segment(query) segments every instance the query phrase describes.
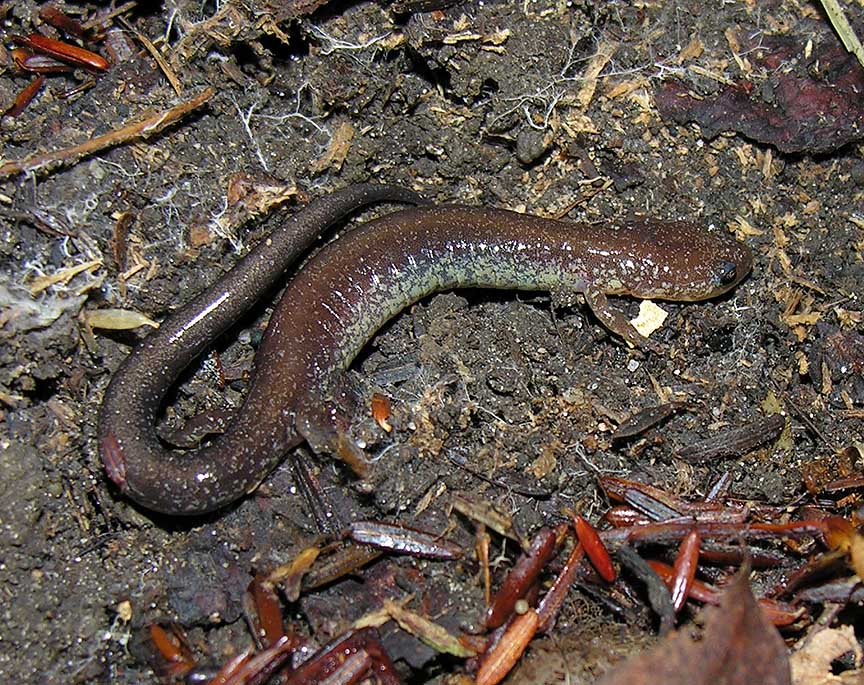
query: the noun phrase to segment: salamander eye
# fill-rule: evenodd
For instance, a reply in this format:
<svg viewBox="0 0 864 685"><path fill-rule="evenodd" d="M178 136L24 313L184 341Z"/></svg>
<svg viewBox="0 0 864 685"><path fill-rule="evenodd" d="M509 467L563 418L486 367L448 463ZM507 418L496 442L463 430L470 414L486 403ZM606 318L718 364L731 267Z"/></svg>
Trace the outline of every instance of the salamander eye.
<svg viewBox="0 0 864 685"><path fill-rule="evenodd" d="M715 277L716 281L719 286L725 286L733 284L735 282L737 273L737 267L736 263L728 261L724 261L719 264L715 273Z"/></svg>

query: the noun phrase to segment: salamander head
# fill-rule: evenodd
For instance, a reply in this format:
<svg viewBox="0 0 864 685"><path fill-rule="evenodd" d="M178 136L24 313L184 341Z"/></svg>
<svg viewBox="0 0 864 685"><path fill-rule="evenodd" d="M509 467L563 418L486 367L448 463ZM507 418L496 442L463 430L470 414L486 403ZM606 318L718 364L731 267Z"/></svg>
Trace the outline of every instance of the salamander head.
<svg viewBox="0 0 864 685"><path fill-rule="evenodd" d="M688 222L653 222L630 225L613 232L614 239L607 245L596 248L603 250L607 267L599 276L597 285L608 294L682 301L692 301L713 298L733 288L749 273L752 267L752 254L748 247L727 234L707 231L704 227Z"/></svg>

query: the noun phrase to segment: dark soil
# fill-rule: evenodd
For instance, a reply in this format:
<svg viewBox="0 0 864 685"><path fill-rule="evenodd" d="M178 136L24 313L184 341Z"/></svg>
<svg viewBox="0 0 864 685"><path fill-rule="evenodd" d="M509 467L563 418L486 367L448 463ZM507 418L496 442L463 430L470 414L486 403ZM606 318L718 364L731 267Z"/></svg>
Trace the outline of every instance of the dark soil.
<svg viewBox="0 0 864 685"><path fill-rule="evenodd" d="M74 98L62 97L87 74L54 75L21 116L1 122L5 160L72 146L212 87L217 93L207 105L151 140L125 144L48 173L8 178L0 188L0 589L0 682L156 682L146 627L155 621L181 624L202 662L217 664L250 644L241 598L253 574L289 561L319 533L286 460L251 497L203 520L171 520L132 506L106 481L95 446L95 417L110 374L149 330L90 331L86 314L104 308L132 309L158 321L226 270L294 208L293 202L252 221L225 221L229 179L243 171L256 182L272 177L316 197L358 181L406 184L436 201L494 206L594 222L644 216L688 219L734 231L755 252L755 271L736 291L716 302L663 305L671 316L656 334L667 353L639 355L606 332L585 307L553 308L547 295L468 291L440 294L400 314L369 346L351 372L366 397L376 390L391 397L393 433L385 434L369 418L360 428L376 461L370 483L360 483L339 463L305 453L337 517L395 520L441 532L472 550L474 526L450 510L453 494L466 495L512 514L520 531L561 522L566 508L596 521L606 506L596 476L615 473L697 498L728 468L737 497L780 505L813 502L823 482L862 471L860 460L839 457L844 447L864 441L861 337L864 332L864 159L856 142L819 154L787 154L729 131L707 140L696 125L663 120L653 105L654 90L673 77L707 98L742 80L762 95L783 73L814 74L804 48L836 47L837 39L815 3L705 3L463 2L432 12L394 13L378 2L335 2L289 19L265 4L179 2L143 6L124 15L130 26L154 41L174 67L185 90L179 99L155 63L126 30L110 37L123 59ZM459 564L403 559L372 566L365 588L357 578L302 598L285 616L322 645L376 605L377 591L424 597L427 612L453 631L477 629L485 606L470 554ZM510 682L552 682L565 670L573 683L587 682L642 646L655 630L648 610L613 616L593 595L575 591L553 635L530 649L525 670ZM205 363L187 373L166 415L166 431L206 408L236 408L275 292L216 346L229 382L223 388ZM723 429L743 426L779 409L790 417L783 438L738 459L693 465L675 458L676 450ZM460 668L393 627L382 638L410 682L438 682ZM772 33L797 40L798 56L771 73L730 48L730 33L745 47ZM684 407L660 426L621 445L609 438L616 425L633 412L673 400ZM25 34L41 26L38 3L26 0L0 5L6 34ZM9 103L31 78L14 69L7 53L0 102ZM131 216L124 264L118 264L113 240L121 213ZM610 54L592 93L586 73L602 50ZM66 12L89 19L103 7L67 3ZM849 4L853 26L864 29L860 5ZM36 293L40 278L53 275L56 281ZM333 145L351 131L343 156ZM638 304L623 298L617 305L635 313ZM839 513L861 505L853 496Z"/></svg>

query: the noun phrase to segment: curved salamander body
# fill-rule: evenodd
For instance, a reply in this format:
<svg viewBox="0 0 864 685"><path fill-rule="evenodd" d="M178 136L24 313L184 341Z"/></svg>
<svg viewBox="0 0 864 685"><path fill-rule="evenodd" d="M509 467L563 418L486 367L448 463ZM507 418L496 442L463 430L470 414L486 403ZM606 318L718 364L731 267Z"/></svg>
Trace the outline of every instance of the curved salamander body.
<svg viewBox="0 0 864 685"><path fill-rule="evenodd" d="M472 287L582 293L602 323L635 345L646 342L623 317L607 308L606 294L688 301L709 298L731 289L749 272L753 260L747 247L726 235L711 234L691 223L647 221L615 228L561 222L499 210L441 205L397 212L363 225L323 248L290 282L272 316L256 358L254 375L244 405L226 432L207 447L186 454L164 448L155 435L154 424L160 402L180 371L212 341L214 329L172 332L164 325L135 350L110 384L100 417L100 448L110 477L133 499L151 510L191 515L216 509L253 490L289 449L306 439L315 450L348 456L356 463L357 453L335 426L325 401L346 368L376 331L403 308L438 290ZM204 320L213 315L212 296L198 298L167 322ZM241 283L233 288L252 300L262 288ZM269 259L266 249L252 258Z"/></svg>

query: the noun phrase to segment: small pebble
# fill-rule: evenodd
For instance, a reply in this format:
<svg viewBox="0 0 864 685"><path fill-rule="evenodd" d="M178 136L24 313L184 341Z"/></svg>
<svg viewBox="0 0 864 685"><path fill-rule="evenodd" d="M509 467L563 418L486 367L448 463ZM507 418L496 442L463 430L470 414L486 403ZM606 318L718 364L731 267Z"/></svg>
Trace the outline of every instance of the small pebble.
<svg viewBox="0 0 864 685"><path fill-rule="evenodd" d="M546 153L549 144L544 132L529 128L525 128L517 135L516 146L516 154L518 161L524 165L529 165L535 162Z"/></svg>

